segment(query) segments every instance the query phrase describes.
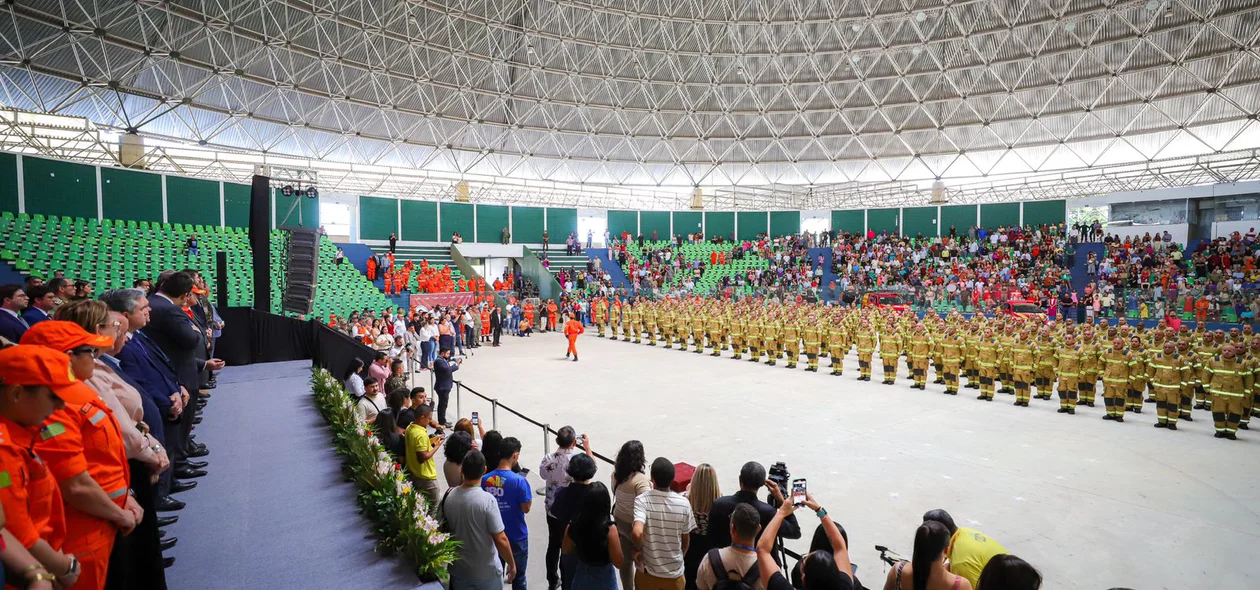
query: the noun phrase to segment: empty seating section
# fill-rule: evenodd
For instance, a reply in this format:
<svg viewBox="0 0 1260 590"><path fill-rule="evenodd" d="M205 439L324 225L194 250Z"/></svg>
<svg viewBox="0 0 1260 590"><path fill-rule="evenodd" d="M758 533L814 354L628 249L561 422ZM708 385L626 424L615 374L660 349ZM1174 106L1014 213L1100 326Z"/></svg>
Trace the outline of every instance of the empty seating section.
<svg viewBox="0 0 1260 590"><path fill-rule="evenodd" d="M347 318L352 311L361 311L366 308L378 313L382 310L393 307L391 300L386 296L349 262L337 266L335 259L337 248L326 236L320 236L318 286L312 308L312 315L326 320L334 314L340 318ZM272 302L273 312L279 314L284 274L287 269L287 260L284 250L285 239L282 231L272 231L270 238L270 245L273 265Z"/></svg>
<svg viewBox="0 0 1260 590"><path fill-rule="evenodd" d="M12 264L20 272L50 278L55 270L64 270L66 278L88 280L98 294L108 289L129 288L137 278L155 279L162 270L192 268L200 270L212 288L217 284L215 252L227 251L229 306L249 305L253 299L252 265L247 235L244 229L196 225L152 223L144 221L105 220L22 214L4 212L0 217L0 258ZM190 235L197 235L199 254L187 255L184 245Z"/></svg>
<svg viewBox="0 0 1260 590"><path fill-rule="evenodd" d="M568 255L552 252L545 257L548 262L548 270L553 276L562 270L566 271L571 275L576 271L583 271L587 269L588 257L586 254L573 255ZM534 252L541 257L541 251Z"/></svg>

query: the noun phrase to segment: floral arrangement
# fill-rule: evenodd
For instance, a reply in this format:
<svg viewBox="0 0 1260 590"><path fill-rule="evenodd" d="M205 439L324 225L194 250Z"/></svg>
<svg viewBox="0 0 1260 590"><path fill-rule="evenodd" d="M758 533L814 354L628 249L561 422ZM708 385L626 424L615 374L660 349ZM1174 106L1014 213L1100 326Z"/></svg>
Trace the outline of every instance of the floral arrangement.
<svg viewBox="0 0 1260 590"><path fill-rule="evenodd" d="M317 408L331 428L334 448L344 459L344 468L356 485L361 512L372 522L378 538L378 551L403 555L414 564L418 576L425 580L434 580L445 575L447 567L455 560L458 542L442 531L435 516L436 507L431 505L426 497L414 490L404 470L386 450L370 430L357 420L353 410L355 402L337 379L325 369L313 369L312 387Z"/></svg>

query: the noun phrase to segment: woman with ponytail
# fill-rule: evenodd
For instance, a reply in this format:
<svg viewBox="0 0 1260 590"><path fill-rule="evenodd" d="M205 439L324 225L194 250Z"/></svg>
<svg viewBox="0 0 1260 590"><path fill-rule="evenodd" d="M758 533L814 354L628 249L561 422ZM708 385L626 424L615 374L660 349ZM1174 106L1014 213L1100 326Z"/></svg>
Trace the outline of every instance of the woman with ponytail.
<svg viewBox="0 0 1260 590"><path fill-rule="evenodd" d="M963 577L950 573L945 565L946 555L950 542L950 533L946 526L936 521L926 521L916 529L912 562L902 562L889 573L883 590L973 590L970 582Z"/></svg>

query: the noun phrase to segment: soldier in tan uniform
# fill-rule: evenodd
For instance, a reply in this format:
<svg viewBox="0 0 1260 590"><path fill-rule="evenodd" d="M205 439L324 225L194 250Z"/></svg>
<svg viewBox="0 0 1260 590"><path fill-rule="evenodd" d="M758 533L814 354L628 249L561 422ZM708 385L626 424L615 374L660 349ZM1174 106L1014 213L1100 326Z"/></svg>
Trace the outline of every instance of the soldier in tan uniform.
<svg viewBox="0 0 1260 590"><path fill-rule="evenodd" d="M926 390L927 373L932 344L931 340L923 323L919 323L914 326L913 331L907 331L911 334L907 351L907 355L914 384L913 386L921 390Z"/></svg>
<svg viewBox="0 0 1260 590"><path fill-rule="evenodd" d="M1227 344L1221 347L1221 354L1208 363L1206 370L1209 380L1205 388L1212 396L1211 406L1216 432L1215 437L1235 440L1241 417L1243 397L1253 388L1253 370L1238 359L1236 348Z"/></svg>
<svg viewBox="0 0 1260 590"><path fill-rule="evenodd" d="M945 336L936 342L942 358L941 372L945 385L945 393L952 395L958 395L962 358L963 339L959 337L955 328L951 326Z"/></svg>
<svg viewBox="0 0 1260 590"><path fill-rule="evenodd" d="M797 312L791 309L785 317L782 325L783 343L783 347L787 357L787 362L786 367L790 369L796 368L800 354L800 329L797 318L792 316Z"/></svg>
<svg viewBox="0 0 1260 590"><path fill-rule="evenodd" d="M1056 371L1058 375L1058 394L1061 406L1058 412L1074 415L1079 393L1079 380L1080 362L1082 353L1081 348L1077 345L1074 334L1068 333L1062 346L1056 349L1055 354Z"/></svg>
<svg viewBox="0 0 1260 590"><path fill-rule="evenodd" d="M1037 352L1036 343L1026 328L1012 341L1010 354L1011 366L1011 377L1016 397L1015 406L1028 407L1031 397L1031 388L1036 367L1036 358Z"/></svg>
<svg viewBox="0 0 1260 590"><path fill-rule="evenodd" d="M1149 352L1146 348L1142 338L1135 334L1130 339L1130 348L1133 358L1133 363L1130 373L1130 380L1127 399L1125 406L1125 411L1141 414L1143 401L1149 382Z"/></svg>
<svg viewBox="0 0 1260 590"><path fill-rule="evenodd" d="M867 322L863 321L856 335L856 344L860 373L859 380L867 381L871 380L873 356L876 346L876 336L871 325Z"/></svg>
<svg viewBox="0 0 1260 590"><path fill-rule="evenodd" d="M1166 341L1161 352L1154 355L1150 360L1151 384L1156 396L1157 418L1156 428L1165 428L1176 431L1182 394L1186 384L1194 380L1194 373L1191 362L1179 353L1172 341Z"/></svg>
<svg viewBox="0 0 1260 590"><path fill-rule="evenodd" d="M804 346L804 352L807 357L807 371L814 372L818 372L819 358L819 351L821 342L819 321L816 316L810 315L803 324L801 329Z"/></svg>
<svg viewBox="0 0 1260 590"><path fill-rule="evenodd" d="M1106 412L1102 419L1123 422L1124 414L1124 405L1130 383L1130 370L1133 365L1132 356L1126 347L1123 338L1117 337L1112 342L1111 347L1101 353L1100 357L1103 364L1103 373L1102 377L1104 386L1103 396Z"/></svg>
<svg viewBox="0 0 1260 590"><path fill-rule="evenodd" d="M837 376L842 375L844 358L847 354L847 350L848 344L844 326L840 318L832 318L830 326L827 329L827 347L830 357L830 362L831 374Z"/></svg>
<svg viewBox="0 0 1260 590"><path fill-rule="evenodd" d="M993 401L995 386L995 381L998 375L999 368L997 345L991 329L985 328L982 338L976 341L976 353L980 394L977 399L989 401Z"/></svg>

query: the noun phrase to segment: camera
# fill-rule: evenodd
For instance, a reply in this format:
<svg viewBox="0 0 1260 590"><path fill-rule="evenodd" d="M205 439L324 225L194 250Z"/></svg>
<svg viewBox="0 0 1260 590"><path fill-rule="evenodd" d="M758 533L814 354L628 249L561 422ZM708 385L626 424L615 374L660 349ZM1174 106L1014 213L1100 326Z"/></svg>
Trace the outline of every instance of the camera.
<svg viewBox="0 0 1260 590"><path fill-rule="evenodd" d="M787 495L789 488L790 474L784 462L780 461L775 463L769 468L767 478L775 483L779 488L782 494Z"/></svg>

